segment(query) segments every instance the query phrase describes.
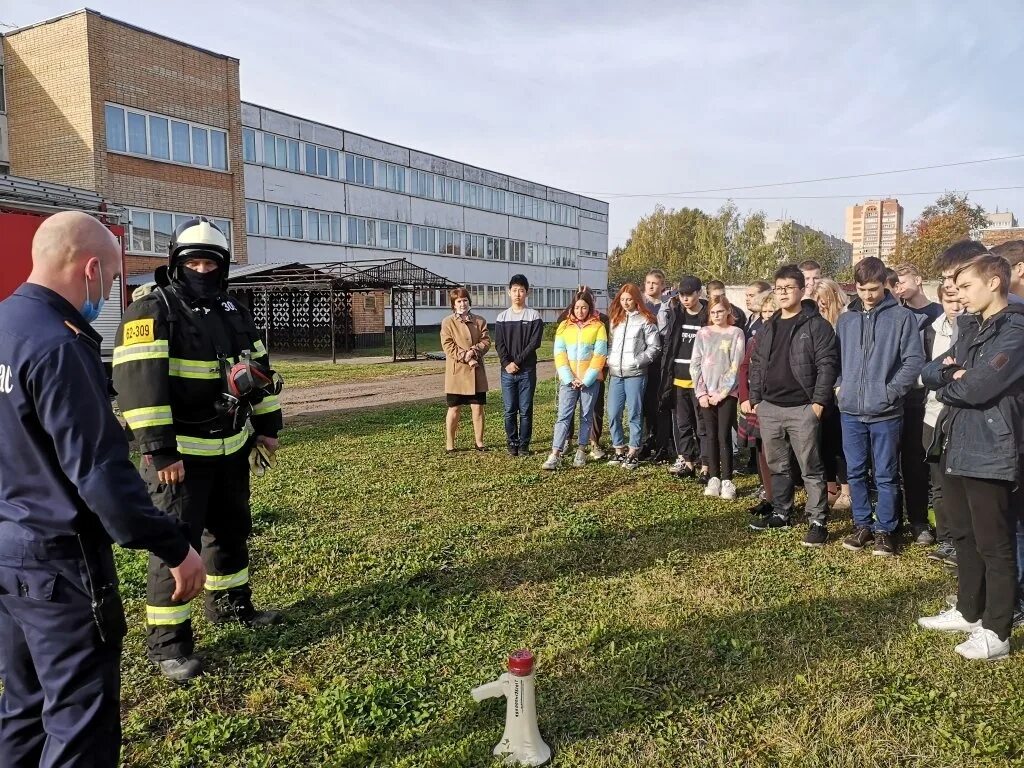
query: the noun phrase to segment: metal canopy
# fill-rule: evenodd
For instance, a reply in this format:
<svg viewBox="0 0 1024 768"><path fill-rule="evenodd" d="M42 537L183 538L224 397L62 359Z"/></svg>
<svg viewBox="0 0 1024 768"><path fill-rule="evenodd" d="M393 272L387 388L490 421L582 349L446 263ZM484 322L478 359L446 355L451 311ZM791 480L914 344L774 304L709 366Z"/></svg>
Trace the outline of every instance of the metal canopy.
<svg viewBox="0 0 1024 768"><path fill-rule="evenodd" d="M260 297L261 305L253 314L262 314L268 346L275 313L284 315L286 328L275 329L294 336L304 333L311 338L329 330L332 359L336 361L338 326L347 349L352 333L351 295L356 292L390 290L392 315L391 334L393 360L415 360L417 355L416 320L416 292L420 290L449 289L456 285L444 277L411 263L403 258L392 259L354 262L251 264L231 270L228 277L229 290ZM307 296L292 308L293 299L300 295ZM288 303L284 308L275 296Z"/></svg>
<svg viewBox="0 0 1024 768"><path fill-rule="evenodd" d="M279 264L248 265L230 271L228 281L231 288L303 289L315 291L343 291L393 289L397 288L410 290L431 289L449 289L457 285L446 278L402 259L354 262L291 263Z"/></svg>

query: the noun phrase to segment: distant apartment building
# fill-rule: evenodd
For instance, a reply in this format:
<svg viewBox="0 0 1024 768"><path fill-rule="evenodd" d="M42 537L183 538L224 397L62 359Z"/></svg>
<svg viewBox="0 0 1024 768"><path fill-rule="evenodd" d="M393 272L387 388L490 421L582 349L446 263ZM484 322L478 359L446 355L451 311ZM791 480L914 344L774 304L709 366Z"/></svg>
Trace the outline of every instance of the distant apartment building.
<svg viewBox="0 0 1024 768"><path fill-rule="evenodd" d="M794 238L798 238L806 233L814 233L823 238L830 250L837 254L838 267L844 268L850 265L852 256L852 247L850 243L840 238L830 234L799 223L787 218L766 220L764 225L765 239L766 243L773 243L785 225L791 225Z"/></svg>
<svg viewBox="0 0 1024 768"><path fill-rule="evenodd" d="M895 250L897 237L903 227L903 208L896 199L885 199L869 200L847 207L845 218L845 238L852 246L852 263L855 264L865 257L874 256L885 260L892 256Z"/></svg>

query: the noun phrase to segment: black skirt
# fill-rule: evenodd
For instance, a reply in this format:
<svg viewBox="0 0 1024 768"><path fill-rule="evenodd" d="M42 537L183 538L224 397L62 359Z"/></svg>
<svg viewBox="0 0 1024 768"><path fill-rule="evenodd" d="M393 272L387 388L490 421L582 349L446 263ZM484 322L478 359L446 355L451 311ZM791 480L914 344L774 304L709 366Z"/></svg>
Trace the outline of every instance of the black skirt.
<svg viewBox="0 0 1024 768"><path fill-rule="evenodd" d="M446 402L448 407L454 407L473 404L486 405L486 391L482 391L471 395L446 393Z"/></svg>

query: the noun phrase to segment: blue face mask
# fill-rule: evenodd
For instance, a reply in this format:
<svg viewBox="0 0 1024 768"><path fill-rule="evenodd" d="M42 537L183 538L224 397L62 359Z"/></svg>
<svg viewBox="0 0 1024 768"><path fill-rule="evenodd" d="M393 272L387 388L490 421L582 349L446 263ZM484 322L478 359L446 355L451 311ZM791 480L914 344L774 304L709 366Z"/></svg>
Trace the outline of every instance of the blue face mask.
<svg viewBox="0 0 1024 768"><path fill-rule="evenodd" d="M90 299L89 280L86 275L86 299L79 311L85 321L90 324L97 319L106 301L102 295L102 264L98 265L99 271L99 278L100 288L96 303Z"/></svg>

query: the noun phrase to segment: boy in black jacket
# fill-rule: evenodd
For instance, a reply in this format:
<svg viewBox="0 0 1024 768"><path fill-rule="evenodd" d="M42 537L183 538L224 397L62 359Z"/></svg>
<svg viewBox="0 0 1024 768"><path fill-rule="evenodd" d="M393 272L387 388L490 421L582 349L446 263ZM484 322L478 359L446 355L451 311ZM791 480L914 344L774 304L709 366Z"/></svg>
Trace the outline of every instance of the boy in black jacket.
<svg viewBox="0 0 1024 768"><path fill-rule="evenodd" d="M511 456L529 455L529 446L532 435L533 399L537 384L537 351L543 338L543 322L538 312L526 305L529 288L527 277L517 273L509 281L510 307L499 314L495 326L495 345L501 364L501 381L508 451Z"/></svg>
<svg viewBox="0 0 1024 768"><path fill-rule="evenodd" d="M940 451L946 511L956 548L959 570L957 606L938 615L919 618L918 623L926 629L971 633L955 650L967 659L993 660L1007 657L1017 582L1015 511L1011 507L1011 492L1021 478L1020 459L1024 436L1024 306L1008 305L1009 267L1007 260L985 253L958 267L953 277L965 314L958 319L958 336L952 355L928 363L922 374L924 383L946 407L941 415L930 455Z"/></svg>

